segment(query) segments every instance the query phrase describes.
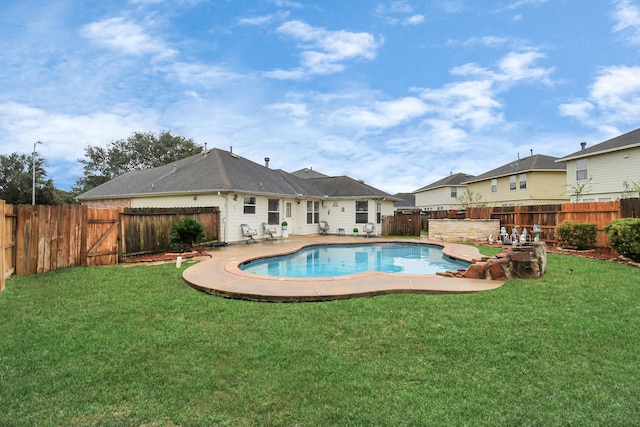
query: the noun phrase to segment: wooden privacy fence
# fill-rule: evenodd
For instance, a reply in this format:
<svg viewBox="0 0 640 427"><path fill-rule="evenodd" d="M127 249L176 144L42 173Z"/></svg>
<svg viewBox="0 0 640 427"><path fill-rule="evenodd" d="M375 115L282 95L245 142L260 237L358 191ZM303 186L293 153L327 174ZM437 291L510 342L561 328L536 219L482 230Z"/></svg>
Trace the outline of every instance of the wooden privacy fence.
<svg viewBox="0 0 640 427"><path fill-rule="evenodd" d="M0 283L0 292L4 290L6 279L15 273L15 263L16 227L16 210L15 206L6 204L4 200L0 200Z"/></svg>
<svg viewBox="0 0 640 427"><path fill-rule="evenodd" d="M110 209L95 209L77 205L50 206L46 205L18 205L17 210L16 258L16 275L38 274L74 266L91 266L116 264L118 259L118 233L119 211Z"/></svg>
<svg viewBox="0 0 640 427"><path fill-rule="evenodd" d="M466 212L467 218L478 219L499 219L501 225L507 228L509 234L514 226L519 226L520 233L526 227L530 232L534 224L538 224L541 228L540 239L548 243L557 243L555 232L556 226L566 221L577 221L583 223L596 223L598 231L596 241L596 246L605 247L610 247L604 228L607 224L616 219L634 217L640 217L640 199L634 198L608 202L594 202L523 206L468 208Z"/></svg>
<svg viewBox="0 0 640 427"><path fill-rule="evenodd" d="M161 251L169 248L169 235L172 223L188 216L193 216L204 224L208 242L217 241L219 237L219 211L218 207L151 209L99 209L78 205L27 205L11 206L0 199L0 291L4 289L6 279L12 275L26 275L44 273L67 267L109 265L117 264L130 251L141 253Z"/></svg>
<svg viewBox="0 0 640 427"><path fill-rule="evenodd" d="M189 216L193 217L204 225L206 237L205 242L219 241L220 224L218 207L202 207L194 208L125 208L121 214L121 232L122 238L121 257L136 255L161 251L170 248L169 238L172 224Z"/></svg>
<svg viewBox="0 0 640 427"><path fill-rule="evenodd" d="M383 236L393 235L410 236L420 236L422 225L421 216L420 212L415 212L411 214L397 214L393 216L388 216L383 218L381 226L381 232Z"/></svg>

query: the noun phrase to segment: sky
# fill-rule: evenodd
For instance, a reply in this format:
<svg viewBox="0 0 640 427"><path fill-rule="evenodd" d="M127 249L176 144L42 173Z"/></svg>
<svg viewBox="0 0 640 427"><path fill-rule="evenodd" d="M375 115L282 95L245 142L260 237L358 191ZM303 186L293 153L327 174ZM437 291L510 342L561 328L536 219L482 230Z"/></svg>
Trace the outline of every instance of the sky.
<svg viewBox="0 0 640 427"><path fill-rule="evenodd" d="M561 157L579 150L582 140L590 146L640 127L640 0L369 0L51 0L0 0L0 154L31 154L35 146L57 188L68 190L83 173L81 160L88 146L104 146L138 132L172 132L201 144L227 150L261 164L269 157L269 167L291 172L307 167L330 176L348 175L391 194L411 192L454 173L481 174L531 153Z"/></svg>

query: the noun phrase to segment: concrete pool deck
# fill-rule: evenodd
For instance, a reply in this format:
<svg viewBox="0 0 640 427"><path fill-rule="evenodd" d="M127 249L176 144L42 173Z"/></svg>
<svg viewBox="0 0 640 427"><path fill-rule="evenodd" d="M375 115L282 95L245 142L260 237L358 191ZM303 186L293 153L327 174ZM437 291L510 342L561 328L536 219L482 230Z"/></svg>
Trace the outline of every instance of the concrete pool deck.
<svg viewBox="0 0 640 427"><path fill-rule="evenodd" d="M208 252L211 257L188 268L182 274L183 279L191 286L204 292L230 298L269 302L289 302L322 301L379 295L393 293L415 293L434 294L475 292L496 289L505 282L500 281L444 277L437 275L406 275L383 273L370 271L347 276L312 278L294 278L257 275L241 271L238 267L241 263L251 259L294 252L306 246L317 244L333 244L387 242L405 242L424 243L442 246L446 255L469 262L483 257L476 248L467 245L421 240L409 240L371 237L329 236L306 236L282 238L273 241L259 240L257 244L238 243L212 249Z"/></svg>

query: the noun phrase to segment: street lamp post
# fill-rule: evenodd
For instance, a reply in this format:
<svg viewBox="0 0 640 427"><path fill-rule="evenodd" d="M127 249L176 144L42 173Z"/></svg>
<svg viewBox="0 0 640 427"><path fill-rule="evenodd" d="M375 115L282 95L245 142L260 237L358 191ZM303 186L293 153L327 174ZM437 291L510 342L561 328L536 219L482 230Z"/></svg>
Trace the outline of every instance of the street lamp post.
<svg viewBox="0 0 640 427"><path fill-rule="evenodd" d="M32 205L35 205L35 190L36 170L36 161L35 163L36 145L38 144L42 144L42 142L38 141L37 140L34 144L33 148L32 157Z"/></svg>

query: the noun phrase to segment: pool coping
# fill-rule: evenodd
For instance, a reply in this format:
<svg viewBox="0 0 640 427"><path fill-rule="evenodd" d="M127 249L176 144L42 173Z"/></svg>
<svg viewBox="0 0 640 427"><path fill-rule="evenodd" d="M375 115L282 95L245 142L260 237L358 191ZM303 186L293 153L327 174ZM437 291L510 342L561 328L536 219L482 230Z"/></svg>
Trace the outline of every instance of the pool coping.
<svg viewBox="0 0 640 427"><path fill-rule="evenodd" d="M239 270L238 265L252 259L291 253L310 245L362 243L373 241L384 242L398 242L434 245L441 246L445 255L471 263L484 258L475 247L456 243L431 241L427 239L414 240L374 237L330 236L305 236L273 240L259 240L257 244L234 244L212 249L209 253L210 259L197 263L183 271L182 277L193 288L207 293L224 297L254 301L273 302L301 302L324 301L360 297L365 297L393 293L451 294L475 292L496 289L505 282L492 280L444 277L440 275L402 275L369 271L346 276L311 278L280 277L257 275Z"/></svg>

